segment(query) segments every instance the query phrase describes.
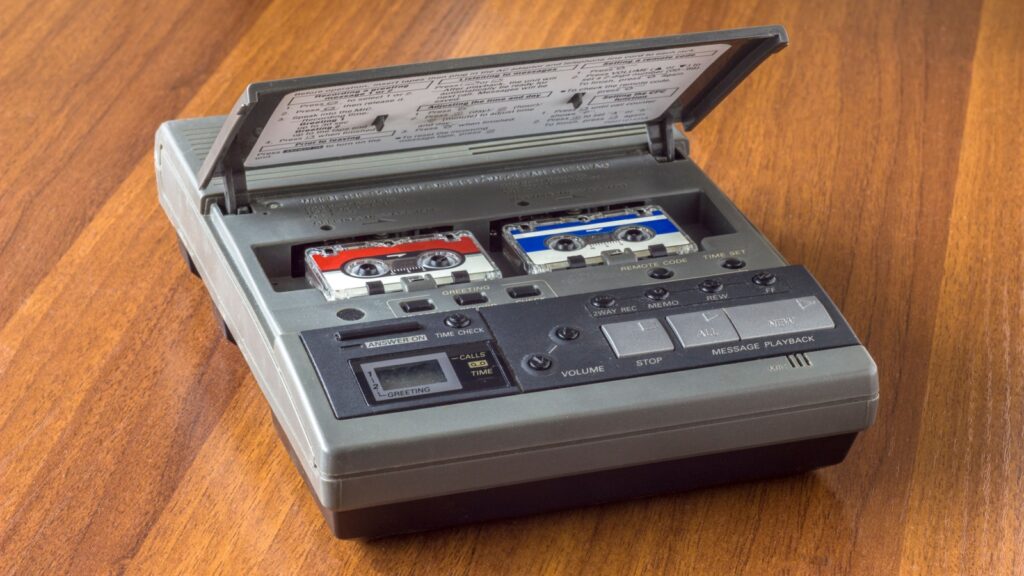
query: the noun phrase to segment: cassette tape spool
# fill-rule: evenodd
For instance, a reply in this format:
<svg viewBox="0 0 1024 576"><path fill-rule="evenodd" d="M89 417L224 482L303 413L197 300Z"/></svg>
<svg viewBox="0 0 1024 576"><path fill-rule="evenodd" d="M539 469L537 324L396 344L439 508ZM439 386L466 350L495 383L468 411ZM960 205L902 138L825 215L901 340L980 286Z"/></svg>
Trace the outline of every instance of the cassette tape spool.
<svg viewBox="0 0 1024 576"><path fill-rule="evenodd" d="M406 238L331 245L307 249L305 254L306 274L311 284L321 290L329 300L343 299L374 294L402 291L406 282L429 278L439 285L501 278L501 273L469 231L454 231Z"/></svg>
<svg viewBox="0 0 1024 576"><path fill-rule="evenodd" d="M659 206L649 205L639 208L522 222L504 226L502 231L506 255L521 265L524 270L532 275L560 269L581 267L604 263L604 255L630 252L638 258L656 257L695 252L698 247Z"/></svg>

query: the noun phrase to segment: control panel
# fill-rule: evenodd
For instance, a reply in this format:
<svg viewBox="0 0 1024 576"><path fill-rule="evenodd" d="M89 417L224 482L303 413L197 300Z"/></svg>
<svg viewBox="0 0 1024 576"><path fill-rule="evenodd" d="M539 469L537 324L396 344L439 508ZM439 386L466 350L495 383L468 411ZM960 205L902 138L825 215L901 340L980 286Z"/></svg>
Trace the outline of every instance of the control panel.
<svg viewBox="0 0 1024 576"><path fill-rule="evenodd" d="M308 331L301 334L337 416L341 418L654 374L858 344L855 336L824 291L803 267L793 266L771 270L729 273L717 277L674 281L670 270L655 268L649 272L650 284L589 294L549 297L491 306L484 299L478 307L447 313L419 314L406 318L343 328Z"/></svg>

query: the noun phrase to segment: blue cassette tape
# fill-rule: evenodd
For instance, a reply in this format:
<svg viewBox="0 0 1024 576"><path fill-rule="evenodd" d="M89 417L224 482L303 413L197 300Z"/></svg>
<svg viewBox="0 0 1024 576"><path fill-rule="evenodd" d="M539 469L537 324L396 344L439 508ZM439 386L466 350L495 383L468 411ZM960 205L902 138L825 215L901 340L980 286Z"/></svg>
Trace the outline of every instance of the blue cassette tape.
<svg viewBox="0 0 1024 576"><path fill-rule="evenodd" d="M643 207L514 223L503 227L503 236L506 253L528 273L537 274L559 269L575 268L604 263L607 257L627 253L638 259L696 252L697 246L675 222L658 206L649 205Z"/></svg>

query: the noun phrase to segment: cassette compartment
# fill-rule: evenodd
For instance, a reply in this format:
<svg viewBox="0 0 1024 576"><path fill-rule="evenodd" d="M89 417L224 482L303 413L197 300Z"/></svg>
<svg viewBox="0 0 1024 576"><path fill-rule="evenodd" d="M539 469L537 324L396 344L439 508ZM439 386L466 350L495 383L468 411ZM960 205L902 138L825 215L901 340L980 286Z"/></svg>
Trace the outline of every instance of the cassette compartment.
<svg viewBox="0 0 1024 576"><path fill-rule="evenodd" d="M510 224L543 219L573 217L633 209L650 204L660 206L665 212L693 242L698 251L703 240L708 237L734 233L736 229L702 190L688 190L630 202L590 205L569 210L549 211L537 211L529 206L521 207L521 214L511 218L494 219L484 218L460 221L447 226L403 229L375 234L340 236L336 231L321 231L322 240L291 243L278 243L253 247L257 259L275 291L282 292L316 288L307 281L304 255L309 248L329 245L381 241L392 241L419 236L450 232L456 229L471 231L482 246L485 253L505 278L528 275L526 271L507 255L503 249L502 228Z"/></svg>

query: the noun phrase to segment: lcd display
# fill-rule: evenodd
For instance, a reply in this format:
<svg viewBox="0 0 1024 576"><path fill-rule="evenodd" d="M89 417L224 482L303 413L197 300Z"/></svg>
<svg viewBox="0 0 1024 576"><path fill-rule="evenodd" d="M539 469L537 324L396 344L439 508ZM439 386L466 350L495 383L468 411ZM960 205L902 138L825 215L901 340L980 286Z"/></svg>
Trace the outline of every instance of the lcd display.
<svg viewBox="0 0 1024 576"><path fill-rule="evenodd" d="M373 369L382 390L387 391L426 385L443 383L447 381L447 377L438 360L433 359L417 362L378 367Z"/></svg>
<svg viewBox="0 0 1024 576"><path fill-rule="evenodd" d="M443 352L434 352L429 354L377 360L361 364L355 369L361 372L375 401L390 401L410 398L427 394L433 394L461 389L462 385L447 354Z"/></svg>

